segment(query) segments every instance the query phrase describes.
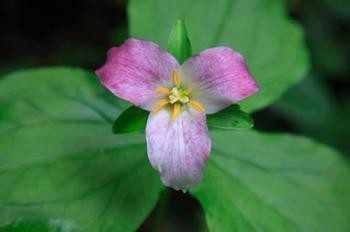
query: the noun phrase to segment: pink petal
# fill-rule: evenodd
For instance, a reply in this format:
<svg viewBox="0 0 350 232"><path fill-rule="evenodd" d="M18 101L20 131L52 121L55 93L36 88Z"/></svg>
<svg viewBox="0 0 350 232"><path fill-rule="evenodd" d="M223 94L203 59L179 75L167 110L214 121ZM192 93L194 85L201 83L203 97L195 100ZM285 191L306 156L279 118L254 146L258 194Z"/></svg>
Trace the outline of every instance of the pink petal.
<svg viewBox="0 0 350 232"><path fill-rule="evenodd" d="M96 72L104 86L110 90L113 94L123 99L131 102L135 105L147 110L150 110L154 104L159 98L159 94L155 94L154 89L160 86L168 86L171 82L171 70L180 66L173 56L163 50L157 45L151 42L144 41L133 39L128 39L122 46L111 48L108 53L108 58L106 63L99 69Z"/></svg>
<svg viewBox="0 0 350 232"><path fill-rule="evenodd" d="M190 110L181 112L176 121L170 121L170 113L168 109L164 109L155 114L150 114L146 128L146 133L148 156L152 166L160 172L162 182L166 185L178 190L180 189L184 191L189 188L195 185L201 180L206 162L210 152L211 146L211 141L209 137L206 122L205 114Z"/></svg>
<svg viewBox="0 0 350 232"><path fill-rule="evenodd" d="M203 104L206 110L206 113L214 113L257 92L259 88L257 84L249 72L242 55L227 47L218 47L205 50L197 55L192 57L183 64L182 68L183 76L187 77L187 82L193 89L193 98Z"/></svg>

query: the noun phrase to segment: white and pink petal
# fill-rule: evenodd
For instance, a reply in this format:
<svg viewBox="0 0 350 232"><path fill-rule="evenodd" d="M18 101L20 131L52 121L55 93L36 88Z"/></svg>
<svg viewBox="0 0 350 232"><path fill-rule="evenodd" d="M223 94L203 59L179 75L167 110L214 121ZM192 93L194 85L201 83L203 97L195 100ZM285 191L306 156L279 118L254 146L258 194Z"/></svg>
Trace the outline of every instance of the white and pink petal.
<svg viewBox="0 0 350 232"><path fill-rule="evenodd" d="M239 53L227 47L217 47L204 50L204 51L188 59L181 67L181 74L184 78L184 83L193 89L193 99L201 103L209 114L214 113L257 92L259 88L257 84L251 75L244 60L243 56Z"/></svg>
<svg viewBox="0 0 350 232"><path fill-rule="evenodd" d="M150 161L153 167L160 172L162 182L166 185L178 190L186 190L195 185L201 180L203 173L211 148L211 141L208 132L205 114L191 110L181 112L175 121L171 121L170 116L170 112L167 108L149 116L146 128L146 135L148 155Z"/></svg>
<svg viewBox="0 0 350 232"><path fill-rule="evenodd" d="M129 39L124 44L119 47L111 48L108 53L108 57L106 63L99 69L96 72L104 86L108 89L115 95L125 100L129 101L135 105L147 110L150 110L154 104L158 101L161 96L153 91L158 87L163 86L168 86L171 82L171 72L174 68L178 68L179 64L174 57L162 49L157 45L151 42L133 39Z"/></svg>

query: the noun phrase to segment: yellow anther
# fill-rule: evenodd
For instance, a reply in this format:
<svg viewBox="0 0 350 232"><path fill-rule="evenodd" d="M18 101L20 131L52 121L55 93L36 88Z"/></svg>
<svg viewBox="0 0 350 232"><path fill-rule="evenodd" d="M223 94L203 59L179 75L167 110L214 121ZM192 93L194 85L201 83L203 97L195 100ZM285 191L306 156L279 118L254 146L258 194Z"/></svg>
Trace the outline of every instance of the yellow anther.
<svg viewBox="0 0 350 232"><path fill-rule="evenodd" d="M175 121L181 110L181 104L179 103L175 103L173 109L171 116L171 120L174 121Z"/></svg>
<svg viewBox="0 0 350 232"><path fill-rule="evenodd" d="M159 87L155 89L156 94L157 93L166 94L168 95L171 94L171 90L169 88L163 87Z"/></svg>
<svg viewBox="0 0 350 232"><path fill-rule="evenodd" d="M178 101L178 98L173 95L171 95L167 98L169 98L169 102L172 104L173 104Z"/></svg>
<svg viewBox="0 0 350 232"><path fill-rule="evenodd" d="M186 95L188 95L192 93L192 89L187 89L182 92Z"/></svg>
<svg viewBox="0 0 350 232"><path fill-rule="evenodd" d="M205 110L204 107L198 102L193 100L189 100L187 104L191 107L197 111L202 112L206 111Z"/></svg>
<svg viewBox="0 0 350 232"><path fill-rule="evenodd" d="M157 102L154 106L151 111L153 113L157 112L162 108L168 104L170 102L166 99L161 99L161 100Z"/></svg>
<svg viewBox="0 0 350 232"><path fill-rule="evenodd" d="M189 101L189 97L185 96L179 96L178 100L182 103L184 103L184 104L188 102Z"/></svg>
<svg viewBox="0 0 350 232"><path fill-rule="evenodd" d="M172 72L172 78L173 84L177 87L179 87L181 84L180 78L178 73L176 69L173 69Z"/></svg>

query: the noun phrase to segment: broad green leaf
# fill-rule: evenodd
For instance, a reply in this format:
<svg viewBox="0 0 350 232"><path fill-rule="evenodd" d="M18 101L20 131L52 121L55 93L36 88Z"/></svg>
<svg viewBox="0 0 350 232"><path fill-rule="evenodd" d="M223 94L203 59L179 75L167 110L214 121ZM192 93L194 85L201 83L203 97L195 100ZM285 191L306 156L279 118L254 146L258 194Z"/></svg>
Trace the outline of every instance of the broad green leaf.
<svg viewBox="0 0 350 232"><path fill-rule="evenodd" d="M6 224L19 222L40 222L44 226L54 222L64 222L79 231L135 231L153 208L157 200L159 192L163 187L159 180L159 175L148 163L143 135L121 136L114 135L111 130L113 118L127 106L106 93L93 74L78 69L58 68L50 68L17 72L0 79L0 227Z"/></svg>
<svg viewBox="0 0 350 232"><path fill-rule="evenodd" d="M27 220L19 219L15 221L0 228L0 232L74 232L78 231L74 224L69 221L66 221L58 219L57 220L53 219L48 221L32 220Z"/></svg>
<svg viewBox="0 0 350 232"><path fill-rule="evenodd" d="M120 115L115 121L113 125L113 132L117 134L129 133L134 132L144 132L145 126L147 122L147 118L149 114L149 112L141 109L135 106L131 106L123 112Z"/></svg>
<svg viewBox="0 0 350 232"><path fill-rule="evenodd" d="M246 113L240 110L240 109L239 105L233 105L217 113L212 115L208 115L207 118L208 127L214 128L227 129L249 129L253 127L253 119Z"/></svg>
<svg viewBox="0 0 350 232"><path fill-rule="evenodd" d="M219 0L215 1L209 0L198 1L186 0L131 0L128 5L129 21L129 30L132 37L140 38L153 41L166 48L169 31L176 19L181 18L185 21L192 44L193 52L197 53L206 48L218 46L229 46L243 54L252 73L260 86L260 91L255 95L239 103L243 109L250 112L260 109L272 103L285 91L303 78L308 66L307 54L304 46L302 29L288 18L282 1L270 0Z"/></svg>
<svg viewBox="0 0 350 232"><path fill-rule="evenodd" d="M315 75L309 75L303 82L292 88L271 107L277 115L279 114L290 120L299 132L317 139L325 143L333 145L344 150L350 151L349 137L350 135L350 127L348 123L348 116L345 111L334 98L328 86L324 83L321 78Z"/></svg>
<svg viewBox="0 0 350 232"><path fill-rule="evenodd" d="M182 20L178 19L172 29L169 36L168 41L168 51L176 57L180 64L184 62L187 58L189 58L192 54L191 44L187 34L187 32L185 24Z"/></svg>
<svg viewBox="0 0 350 232"><path fill-rule="evenodd" d="M143 135L121 136L111 134L110 128L114 117L128 106L107 95L99 86L94 75L75 69L54 68L19 72L8 76L0 81L0 226L17 224L50 228L68 226L73 231L134 231L153 207L162 188L158 174L151 167L147 160ZM216 130L211 132L213 148L202 184L190 191L201 203L205 211L209 228L214 231L349 231L350 188L349 184L350 174L348 164L333 150L303 138L286 135L266 135L256 132L237 132Z"/></svg>
<svg viewBox="0 0 350 232"><path fill-rule="evenodd" d="M215 131L211 133L213 140L213 148L202 183L195 189L190 192L198 198L204 209L210 231L267 231L271 232L290 231L313 231L317 232L328 231L346 232L350 230L350 173L349 164L335 151L305 138L280 134L265 134L252 131L237 132L227 131Z"/></svg>

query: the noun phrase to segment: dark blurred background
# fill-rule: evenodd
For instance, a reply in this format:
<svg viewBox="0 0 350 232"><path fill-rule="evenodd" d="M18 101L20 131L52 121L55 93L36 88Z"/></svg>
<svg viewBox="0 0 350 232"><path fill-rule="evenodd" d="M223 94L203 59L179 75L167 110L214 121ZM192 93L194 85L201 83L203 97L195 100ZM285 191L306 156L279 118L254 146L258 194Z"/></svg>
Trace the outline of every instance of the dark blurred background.
<svg viewBox="0 0 350 232"><path fill-rule="evenodd" d="M1 30L0 43L0 72L4 73L15 69L42 66L62 65L77 66L85 68L92 69L96 67L104 61L107 48L119 43L123 41L127 35L126 14L126 1L116 0L106 0L102 1L92 0L49 0L51 1L39 0L28 1L22 0L2 0L0 3L0 24Z"/></svg>
<svg viewBox="0 0 350 232"><path fill-rule="evenodd" d="M311 65L309 73L304 81L291 89L278 101L268 108L254 114L255 124L256 129L268 131L288 131L296 134L305 135L321 142L328 144L342 152L348 159L350 155L350 128L349 124L350 110L350 0L286 0L286 8L292 18L300 23L304 28L306 42L310 52L311 60ZM59 65L80 67L93 70L104 62L107 49L123 42L127 37L127 27L126 0L107 0L103 1L91 0L34 0L30 1L20 0L1 0L0 5L0 75L19 69L34 67ZM145 231L164 230L168 231L205 230L201 228L203 217L198 203L188 195L168 190L162 194L161 200L152 214L146 221L140 230ZM167 202L169 197L175 203L164 209L163 202ZM161 225L155 225L161 220Z"/></svg>

